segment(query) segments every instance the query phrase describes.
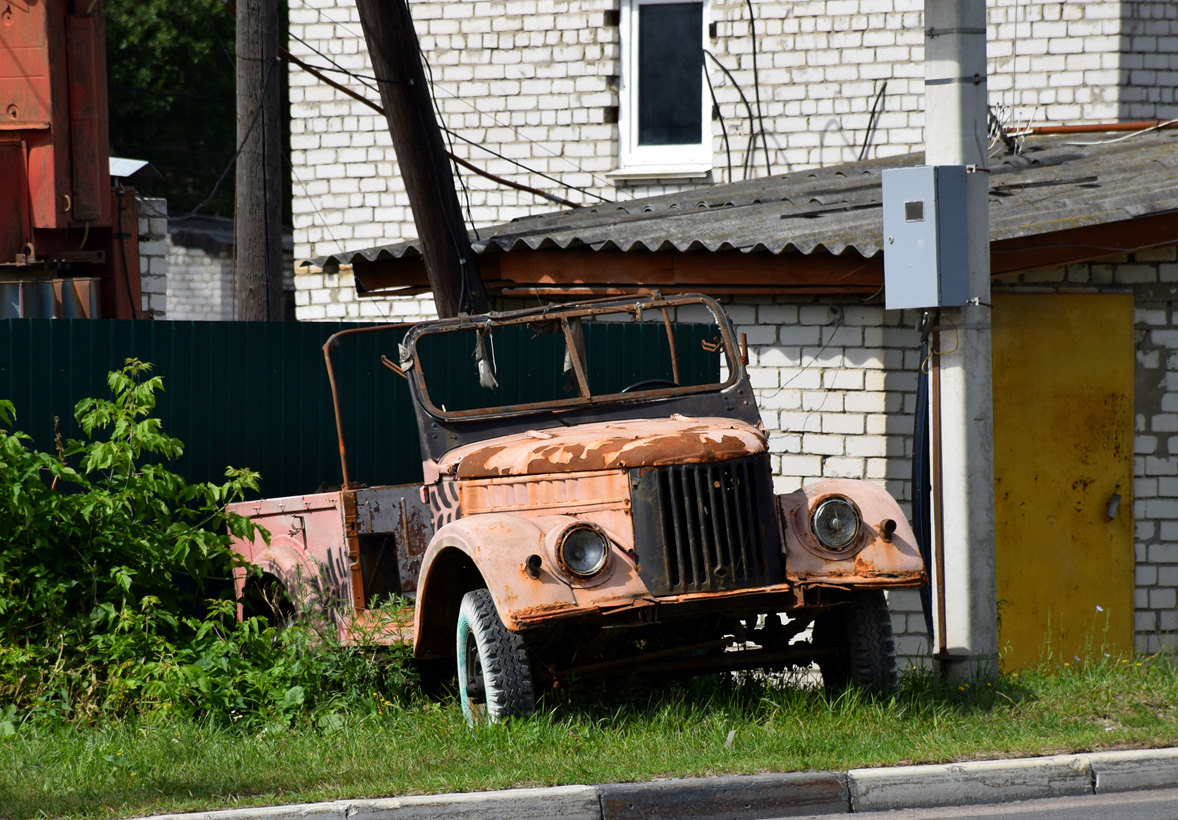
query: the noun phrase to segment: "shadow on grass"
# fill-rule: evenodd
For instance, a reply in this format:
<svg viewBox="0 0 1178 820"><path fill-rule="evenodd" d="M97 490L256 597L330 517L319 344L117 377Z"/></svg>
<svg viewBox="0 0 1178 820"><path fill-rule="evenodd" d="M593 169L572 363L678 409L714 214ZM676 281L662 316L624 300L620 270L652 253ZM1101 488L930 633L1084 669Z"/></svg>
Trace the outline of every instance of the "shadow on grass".
<svg viewBox="0 0 1178 820"><path fill-rule="evenodd" d="M812 674L801 673L769 674L756 673L718 674L657 680L645 675L573 683L566 689L544 692L537 709L562 719L594 723L603 719L643 721L666 711L721 712L755 722L788 712L798 715L826 714L850 717L863 712L935 716L950 713L963 716L1008 710L1037 700L1037 688L1016 676L1002 676L989 682L983 679L960 683L943 680L929 669L914 668L903 673L898 691L874 696L852 686L840 691L826 691Z"/></svg>

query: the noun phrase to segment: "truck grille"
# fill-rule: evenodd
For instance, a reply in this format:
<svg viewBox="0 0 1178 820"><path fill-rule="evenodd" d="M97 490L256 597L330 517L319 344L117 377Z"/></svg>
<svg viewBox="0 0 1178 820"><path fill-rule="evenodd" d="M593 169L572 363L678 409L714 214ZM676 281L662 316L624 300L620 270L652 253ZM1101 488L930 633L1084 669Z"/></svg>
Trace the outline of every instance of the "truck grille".
<svg viewBox="0 0 1178 820"><path fill-rule="evenodd" d="M735 589L777 583L780 575L780 548L774 511L768 457L764 455L713 463L677 465L631 471L636 542L641 577L654 594L674 594Z"/></svg>

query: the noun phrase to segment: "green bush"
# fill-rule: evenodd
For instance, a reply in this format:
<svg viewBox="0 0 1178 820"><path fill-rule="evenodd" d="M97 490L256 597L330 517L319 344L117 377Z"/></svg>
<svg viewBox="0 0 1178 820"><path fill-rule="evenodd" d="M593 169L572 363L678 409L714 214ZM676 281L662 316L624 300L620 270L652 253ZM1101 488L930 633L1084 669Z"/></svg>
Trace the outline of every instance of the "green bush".
<svg viewBox="0 0 1178 820"><path fill-rule="evenodd" d="M88 441L57 441L55 454L32 449L29 436L12 430L16 412L11 402L0 400L0 735L33 718L88 719L165 710L231 722L288 722L299 715L317 719L348 703L372 703L407 691L407 649L387 651L370 641L343 648L329 631L298 624L280 631L255 616L238 622L231 578L237 560L227 532L246 537L255 529L248 520L225 512L225 504L259 487L256 473L229 467L224 484L189 484L163 464L182 453L182 443L166 434L152 414L161 379L149 376L150 365L129 359L123 369L108 375L113 400L85 399L76 405L75 416Z"/></svg>

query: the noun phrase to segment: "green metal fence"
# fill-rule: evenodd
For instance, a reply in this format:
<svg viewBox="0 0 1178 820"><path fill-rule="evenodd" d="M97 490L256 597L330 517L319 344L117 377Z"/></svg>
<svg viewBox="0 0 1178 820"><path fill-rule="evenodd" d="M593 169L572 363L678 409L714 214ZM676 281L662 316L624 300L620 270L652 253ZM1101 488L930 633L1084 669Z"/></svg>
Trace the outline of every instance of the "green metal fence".
<svg viewBox="0 0 1178 820"><path fill-rule="evenodd" d="M263 496L295 495L341 481L334 413L321 348L328 336L350 325L335 323L155 322L85 320L12 319L0 321L0 397L15 402L18 428L32 435L37 449L53 450L55 416L65 438L83 437L73 420L73 406L84 397L109 397L105 375L131 357L152 363L154 372L163 377L165 392L158 396L157 414L166 432L185 443L185 453L171 467L191 481L222 480L226 465L252 468L262 474ZM416 423L406 382L380 364L381 352L394 361L403 330L349 338L335 354L352 479L370 484L405 483L421 480L420 451Z"/></svg>
<svg viewBox="0 0 1178 820"><path fill-rule="evenodd" d="M74 404L87 397L109 397L105 377L131 357L150 363L165 384L156 409L165 431L185 443L185 452L170 468L192 481L222 481L226 466L247 467L262 474L261 495L272 497L302 494L342 481L333 406L321 348L328 336L355 324L0 319L0 397L15 402L18 428L32 435L37 449L53 451L55 417L63 438L83 438L73 419ZM380 363L382 355L398 362L398 346L407 327L395 331L352 335L342 340L334 355L351 480L371 485L421 481L420 439L407 382ZM621 385L667 371L666 329L654 322L646 326L594 328L611 379ZM496 342L499 367L537 380L543 372L554 378L562 374L560 357L536 344L527 328L514 328ZM684 383L703 384L719 380L719 357L703 352L700 342L708 325L675 325ZM440 351L444 369L456 385L470 381L471 346L457 334L446 334L448 349ZM460 390L458 386L443 385L443 392Z"/></svg>

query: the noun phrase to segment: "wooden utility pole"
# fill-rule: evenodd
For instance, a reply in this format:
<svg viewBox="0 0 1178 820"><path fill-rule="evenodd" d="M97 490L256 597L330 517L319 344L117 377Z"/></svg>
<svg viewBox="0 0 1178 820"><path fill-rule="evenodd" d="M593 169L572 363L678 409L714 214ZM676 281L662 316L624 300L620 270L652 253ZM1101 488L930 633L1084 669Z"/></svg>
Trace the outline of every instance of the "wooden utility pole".
<svg viewBox="0 0 1178 820"><path fill-rule="evenodd" d="M442 136L433 112L430 90L420 61L419 46L406 0L357 0L357 6L402 177L405 183L427 273L440 317L456 317L459 312L482 313L488 309L483 285L464 222Z"/></svg>
<svg viewBox="0 0 1178 820"><path fill-rule="evenodd" d="M236 165L236 219L235 318L239 320L275 321L284 319L284 298L282 286L281 165L280 87L282 66L279 62L278 0L243 0L236 9L237 137L241 149Z"/></svg>

